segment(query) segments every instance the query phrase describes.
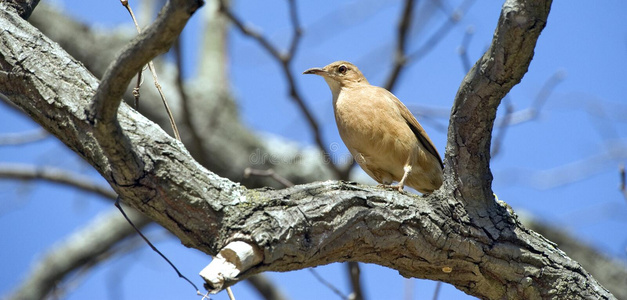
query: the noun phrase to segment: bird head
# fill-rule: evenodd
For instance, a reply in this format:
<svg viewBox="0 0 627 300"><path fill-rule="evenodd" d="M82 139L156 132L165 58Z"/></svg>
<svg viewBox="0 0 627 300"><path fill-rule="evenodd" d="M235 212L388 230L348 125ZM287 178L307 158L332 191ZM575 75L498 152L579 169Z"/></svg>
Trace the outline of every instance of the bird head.
<svg viewBox="0 0 627 300"><path fill-rule="evenodd" d="M303 72L303 74L315 74L323 77L333 92L334 93L338 92L343 87L360 84L368 84L368 81L357 67L351 63L346 61L336 61L322 68L312 68Z"/></svg>

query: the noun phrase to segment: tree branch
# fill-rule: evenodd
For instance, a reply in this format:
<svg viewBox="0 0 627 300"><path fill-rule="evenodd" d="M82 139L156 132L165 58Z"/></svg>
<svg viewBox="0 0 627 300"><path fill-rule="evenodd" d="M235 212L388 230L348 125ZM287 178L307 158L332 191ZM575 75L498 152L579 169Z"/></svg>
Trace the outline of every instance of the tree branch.
<svg viewBox="0 0 627 300"><path fill-rule="evenodd" d="M38 4L40 0L4 0L6 1L2 1L14 9L18 12L19 16L26 20L27 19L28 19L35 8Z"/></svg>
<svg viewBox="0 0 627 300"><path fill-rule="evenodd" d="M191 16L204 2L200 0L172 0L167 1L154 23L129 44L116 58L107 69L92 99L89 118L94 125L96 137L101 141L102 149L108 154L108 159L112 159L112 175L118 183L131 184L141 175L142 164L133 154L132 146L124 135L116 120L120 103L131 79L150 61L159 54L163 53L168 50L175 41ZM117 166L124 166L124 168L117 168Z"/></svg>
<svg viewBox="0 0 627 300"><path fill-rule="evenodd" d="M397 42L392 71L385 83L384 86L387 90L393 90L393 89L401 70L407 61L406 52L406 46L410 25L412 20L414 5L414 0L405 0L401 14L401 18L399 19L397 35Z"/></svg>
<svg viewBox="0 0 627 300"><path fill-rule="evenodd" d="M97 194L103 197L108 198L113 200L117 197L116 193L112 191L110 187L101 185L89 180L85 179L85 176L81 176L68 171L51 167L38 166L34 165L16 164L0 163L0 178L23 180L44 180L76 188L80 190Z"/></svg>
<svg viewBox="0 0 627 300"><path fill-rule="evenodd" d="M202 38L204 53L200 58L199 74L187 88L187 98L193 108L193 124L202 135L202 152L193 146L187 146L190 153L215 173L249 187L271 186L278 188L282 186L272 179L258 176L244 177L244 168L272 169L294 183L301 183L328 179L334 176L317 147L306 147L275 136L256 134L241 122L236 103L229 89L227 69L226 39L227 19L218 10L218 0L209 1L202 15L206 23ZM103 74L108 62L112 60L115 53L130 37L120 36L118 31L105 34L97 30L91 30L85 25L74 21L45 5L40 5L29 21L35 24L42 31L60 44L73 56L82 62L94 74ZM169 130L169 122L158 102L144 101L140 111L167 131ZM186 122L179 124L184 145L192 145L194 141ZM142 91L142 97L150 99L159 97L155 90L147 88ZM180 120L183 115L176 115L177 111L182 113L182 102L173 99L174 114ZM165 74L160 77L164 85L173 86L175 78ZM96 43L105 43L113 47L104 49L93 47ZM131 88L125 98L132 100Z"/></svg>
<svg viewBox="0 0 627 300"><path fill-rule="evenodd" d="M531 218L527 218L521 217L521 221L531 229L541 234L557 244L568 255L576 260L612 293L618 299L627 299L627 289L625 289L625 282L627 282L627 266L623 260L616 258L612 258L608 257L601 252L577 239L563 230L558 229L558 226L552 226Z"/></svg>
<svg viewBox="0 0 627 300"><path fill-rule="evenodd" d="M460 198L464 203L478 212L492 206L494 202L491 189L492 175L489 168L491 135L497 108L503 98L515 84L519 83L529 67L537 40L546 23L552 0L509 0L504 3L491 46L467 74L460 86L452 109L445 160L447 167L445 171L445 186L454 187L460 194Z"/></svg>
<svg viewBox="0 0 627 300"><path fill-rule="evenodd" d="M12 12L0 11L0 27L12 29L0 32L0 48L0 63L5 71L0 72L0 91L95 167L127 203L143 212L179 237L183 244L213 255L224 252L227 245L237 242L249 245L261 254L261 263L249 265L237 278L226 277L226 286L262 271L286 271L339 261L358 261L378 264L398 270L404 276L445 281L470 294L485 299L519 298L612 299L612 295L595 281L589 274L546 239L522 226L512 211L503 204L494 202L490 191L489 150L490 132L496 107L507 90L522 78L530 59L538 35L546 20L550 2L525 1L524 5L510 0L504 6L493 46L464 81L453 111L447 155L446 182L440 190L426 197L415 196L342 182L318 182L276 191L267 189L249 190L206 170L194 161L186 150L157 126L122 103L117 116L121 131L127 138L142 168L139 173L124 164L114 166L138 179L130 184L117 181L111 173L110 156L117 154L104 151L100 140L94 138L96 129L84 113L90 104L84 101L95 94L97 82L86 70L46 38L39 36ZM64 65L64 84L45 85L59 80L52 70ZM39 43L25 43L16 36L37 36ZM37 61L23 58L31 56L37 50Z"/></svg>
<svg viewBox="0 0 627 300"><path fill-rule="evenodd" d="M250 277L245 281L255 288L264 299L269 300L287 300L288 298L284 295L283 291L276 286L269 278L263 274L258 274Z"/></svg>
<svg viewBox="0 0 627 300"><path fill-rule="evenodd" d="M41 128L37 128L39 129L31 130L26 132L14 133L6 133L0 135L0 146L13 145L19 145L26 144L42 140L50 137L49 133ZM0 97L4 97L1 94Z"/></svg>

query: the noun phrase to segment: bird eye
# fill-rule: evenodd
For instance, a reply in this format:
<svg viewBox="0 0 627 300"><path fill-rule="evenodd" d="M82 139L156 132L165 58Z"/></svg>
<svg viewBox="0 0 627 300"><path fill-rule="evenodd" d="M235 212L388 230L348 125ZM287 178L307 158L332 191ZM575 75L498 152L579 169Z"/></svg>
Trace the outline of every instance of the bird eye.
<svg viewBox="0 0 627 300"><path fill-rule="evenodd" d="M347 70L347 67L344 65L340 65L338 69L339 72L343 74L345 74Z"/></svg>

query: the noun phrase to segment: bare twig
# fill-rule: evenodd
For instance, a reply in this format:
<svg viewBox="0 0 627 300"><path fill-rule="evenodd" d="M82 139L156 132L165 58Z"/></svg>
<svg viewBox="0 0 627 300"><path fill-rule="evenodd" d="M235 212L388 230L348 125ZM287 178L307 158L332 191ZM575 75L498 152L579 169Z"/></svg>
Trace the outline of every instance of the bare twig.
<svg viewBox="0 0 627 300"><path fill-rule="evenodd" d="M470 58L468 54L468 49L473 36L475 31L474 26L470 25L472 26L468 26L466 30L461 44L458 49L458 51L461 60L464 73L466 73L470 70L471 66L471 63Z"/></svg>
<svg viewBox="0 0 627 300"><path fill-rule="evenodd" d="M120 198L118 196L116 199L115 205L121 213L126 220L133 228L146 243L148 244L151 249L159 255L172 267L179 277L183 279L193 286L197 294L201 295L200 291L195 284L180 272L170 260L151 243L148 239L140 230L131 220L122 207L120 202Z"/></svg>
<svg viewBox="0 0 627 300"><path fill-rule="evenodd" d="M349 297L347 296L339 290L332 284L325 279L320 275L318 273L315 269L316 268L309 268L308 270L310 271L317 280L328 288L334 293L342 299L349 299Z"/></svg>
<svg viewBox="0 0 627 300"><path fill-rule="evenodd" d="M406 53L406 45L409 29L411 24L414 6L414 0L405 0L403 8L401 11L401 18L399 19L397 35L397 43L393 67L390 75L386 81L384 87L391 91L394 87L401 70L407 61Z"/></svg>
<svg viewBox="0 0 627 300"><path fill-rule="evenodd" d="M292 39L287 53L283 53L265 37L260 33L245 25L243 21L236 17L223 0L220 0L220 10L238 29L243 34L256 40L281 66L284 75L288 83L289 94L292 99L297 105L305 117L314 137L316 143L325 157L331 157L322 139L320 128L311 111L305 103L296 86L295 80L290 68L294 56L301 37L301 29L296 9L296 2L292 0L288 1L293 32ZM350 170L341 170L330 160L329 165L337 177L341 179L346 178Z"/></svg>
<svg viewBox="0 0 627 300"><path fill-rule="evenodd" d="M613 150L599 153L573 162L549 169L536 171L515 168L505 171L499 176L507 183L514 183L521 182L539 189L548 189L561 186L582 180L607 169L610 165L615 167L615 161L627 159L627 147L618 144Z"/></svg>
<svg viewBox="0 0 627 300"><path fill-rule="evenodd" d="M235 297L231 289L231 287L227 287L226 289L228 296L230 300L235 300Z"/></svg>
<svg viewBox="0 0 627 300"><path fill-rule="evenodd" d="M513 112L510 117L509 125L516 125L527 122L533 120L537 118L543 106L546 102L554 90L557 85L562 82L566 75L564 71L556 71L544 84L536 96L532 105L528 108ZM503 122L503 119L499 120L498 119L496 123Z"/></svg>
<svg viewBox="0 0 627 300"><path fill-rule="evenodd" d="M414 299L414 295L413 297L414 291L414 279L412 278L406 278L404 281L404 300L410 300Z"/></svg>
<svg viewBox="0 0 627 300"><path fill-rule="evenodd" d="M441 281L437 281L436 285L432 299L435 300L437 300L439 298L439 294L441 287L442 283Z"/></svg>
<svg viewBox="0 0 627 300"><path fill-rule="evenodd" d="M351 299L354 300L364 300L364 296L363 289L361 283L361 274L359 264L358 262L349 262L346 264L348 270L350 282L351 282L351 286L353 291Z"/></svg>
<svg viewBox="0 0 627 300"><path fill-rule="evenodd" d="M12 164L2 163L0 166L0 178L24 180L44 180L61 184L77 188L84 191L94 193L109 199L116 199L117 195L109 186L99 184L85 178L85 176L77 174L64 170L50 167L22 164Z"/></svg>
<svg viewBox="0 0 627 300"><path fill-rule="evenodd" d="M253 169L249 167L244 170L244 177L247 178L251 175L260 176L265 176L272 177L272 178L286 187L290 187L294 186L294 184L285 178L278 174L272 169L265 170Z"/></svg>
<svg viewBox="0 0 627 300"><path fill-rule="evenodd" d="M280 289L272 282L270 280L266 275L262 274L257 274L247 278L246 282L252 286L257 290L262 297L267 300L286 300L288 299Z"/></svg>
<svg viewBox="0 0 627 300"><path fill-rule="evenodd" d="M538 93L532 106L536 112L542 109L542 107L546 102L558 84L562 82L566 76L566 72L559 70L552 74L552 75L544 84Z"/></svg>
<svg viewBox="0 0 627 300"><path fill-rule="evenodd" d="M87 115L87 121L94 124L94 137L99 141L104 153L108 155L112 176L118 183L131 184L136 180L136 175L143 172L142 160L135 157L136 153L132 151L129 139L124 135L117 119L118 111L122 98L131 79L146 64L155 57L169 49L187 23L192 14L202 5L203 1L183 0L167 1L154 23L145 30L135 39L129 43L109 66L105 72L91 101L91 106Z"/></svg>
<svg viewBox="0 0 627 300"><path fill-rule="evenodd" d="M499 130L494 137L491 155L493 157L499 154L508 127L536 119L539 113L553 91L558 84L563 81L565 74L563 71L557 71L546 81L536 96L530 108L516 112L515 111L508 96L504 97L504 102L506 106L506 110L505 114L501 119L497 121L497 126Z"/></svg>
<svg viewBox="0 0 627 300"><path fill-rule="evenodd" d="M625 166L626 165L622 164L619 166L620 186L620 190L627 201L627 185L626 183L627 179L626 173Z"/></svg>
<svg viewBox="0 0 627 300"><path fill-rule="evenodd" d="M292 40L291 40L288 52L291 59L296 52L298 44L302 35L302 30L299 19L296 4L296 0L288 0L289 6L290 15L290 19L292 26Z"/></svg>
<svg viewBox="0 0 627 300"><path fill-rule="evenodd" d="M132 92L134 99L134 106L136 110L139 109L140 88L143 83L143 68L141 71L137 73L137 78L136 85Z"/></svg>
<svg viewBox="0 0 627 300"><path fill-rule="evenodd" d="M182 52L183 54L182 47L181 36L175 43L173 49L176 65L178 70L176 79L177 91L181 100L183 116L183 121L187 127L192 138L192 142L187 144L194 148L192 152L197 153L203 153L202 139L195 125L194 120L193 109L190 107L191 105L186 93L183 80L184 66ZM196 155L195 159L199 161L202 165L207 166L207 160L205 155Z"/></svg>
<svg viewBox="0 0 627 300"><path fill-rule="evenodd" d="M7 133L0 135L0 146L17 145L27 144L30 143L42 140L50 136L46 130L42 128L37 129L18 133Z"/></svg>
<svg viewBox="0 0 627 300"><path fill-rule="evenodd" d="M176 139L181 141L180 135L173 116L168 104L166 100L160 84L159 85L158 79L154 65L152 59L148 64L149 69L153 77L154 83L158 91L167 113L172 128ZM141 34L141 29L138 24L130 6L128 4L128 0L121 0L122 5L126 8L130 15L135 25L137 32ZM135 104L136 108L138 107L139 95L139 90L141 83L141 70L138 74L137 85L134 90L133 94L135 98Z"/></svg>
<svg viewBox="0 0 627 300"><path fill-rule="evenodd" d="M135 88L134 88L132 93L134 98L134 105L135 109L139 109L140 88L143 82L143 76L142 76L144 69L142 68L137 74L137 79ZM121 0L122 5L125 7L131 16L137 31L140 34L141 30L131 8L128 4L128 0Z"/></svg>
<svg viewBox="0 0 627 300"><path fill-rule="evenodd" d="M498 124L498 131L495 135L494 139L492 143L491 157L493 158L499 154L503 142L507 131L507 128L510 124L510 122L514 109L508 96L506 96L503 101L504 102L506 111L504 116Z"/></svg>
<svg viewBox="0 0 627 300"><path fill-rule="evenodd" d="M407 60L412 62L416 62L422 58L434 48L439 42L443 40L443 37L447 35L454 26L456 24L462 19L466 11L471 7L475 0L465 0L449 15L447 19L427 40L423 45L415 51L408 55Z"/></svg>

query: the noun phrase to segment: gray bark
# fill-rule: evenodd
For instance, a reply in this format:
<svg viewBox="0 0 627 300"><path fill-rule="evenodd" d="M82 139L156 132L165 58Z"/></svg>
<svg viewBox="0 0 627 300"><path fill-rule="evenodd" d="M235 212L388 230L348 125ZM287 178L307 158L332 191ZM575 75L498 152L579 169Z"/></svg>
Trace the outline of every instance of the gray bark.
<svg viewBox="0 0 627 300"><path fill-rule="evenodd" d="M357 261L374 263L396 269L403 276L445 281L470 294L485 299L555 298L562 299L613 299L612 295L577 263L568 257L552 243L521 224L511 210L492 198L489 147L494 116L501 99L522 77L528 68L537 39L546 22L551 1L506 1L491 47L464 79L453 106L446 156L445 183L441 189L426 198L349 183L329 181L306 184L282 190L263 189L251 190L206 170L194 160L180 142L175 141L155 124L119 101L123 91L106 80L118 80L125 88L135 68L160 51L142 52L143 57L126 68L113 63L102 84L79 63L9 9L0 9L0 27L12 29L0 32L0 91L31 117L94 166L126 203L141 211L179 237L184 244L213 255L230 241L243 240L256 245L264 252L263 262L247 272L244 277L264 271L286 271L341 261ZM114 70L120 70L124 80L107 78Z"/></svg>

